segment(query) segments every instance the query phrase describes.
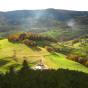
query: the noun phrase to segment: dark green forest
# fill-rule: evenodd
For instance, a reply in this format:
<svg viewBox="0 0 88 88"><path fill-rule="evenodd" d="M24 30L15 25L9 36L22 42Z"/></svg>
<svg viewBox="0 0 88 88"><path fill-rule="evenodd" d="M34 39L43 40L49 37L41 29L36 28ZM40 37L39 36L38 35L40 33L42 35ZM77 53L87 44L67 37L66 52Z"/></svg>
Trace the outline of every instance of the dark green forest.
<svg viewBox="0 0 88 88"><path fill-rule="evenodd" d="M51 69L47 70L36 70L30 69L30 68L27 63L28 62L24 61L21 70L17 71L15 71L14 67L10 67L9 73L8 71L6 74L0 74L0 88L88 88L88 74L80 72L67 70L66 68L66 70L62 69L54 70Z"/></svg>

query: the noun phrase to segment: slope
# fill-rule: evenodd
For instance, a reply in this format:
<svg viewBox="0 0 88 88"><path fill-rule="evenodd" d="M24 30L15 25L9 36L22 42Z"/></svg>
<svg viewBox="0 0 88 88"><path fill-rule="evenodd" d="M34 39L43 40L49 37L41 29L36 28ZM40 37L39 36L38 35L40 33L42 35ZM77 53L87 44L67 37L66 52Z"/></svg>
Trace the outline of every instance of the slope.
<svg viewBox="0 0 88 88"><path fill-rule="evenodd" d="M39 47L35 48L37 47L32 48L34 47L29 47L23 44L19 43L12 43L7 40L8 39L2 39L4 40L0 40L0 70L1 72L5 72L8 71L9 67L12 66L16 67L16 69L20 69L22 65L23 60L27 60L29 64L29 66L33 67L34 66L39 62L39 60L43 58L44 65L45 63L49 68L50 69L56 69L61 68L65 69L74 70L80 71L88 73L88 68L80 64L66 59L64 55L62 54L54 53L50 53L45 49L41 47Z"/></svg>

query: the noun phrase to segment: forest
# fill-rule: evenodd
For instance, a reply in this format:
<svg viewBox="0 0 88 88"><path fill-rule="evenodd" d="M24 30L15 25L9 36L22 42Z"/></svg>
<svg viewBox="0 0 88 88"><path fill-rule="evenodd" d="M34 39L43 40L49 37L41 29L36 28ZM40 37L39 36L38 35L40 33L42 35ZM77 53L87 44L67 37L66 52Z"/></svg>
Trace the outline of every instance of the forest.
<svg viewBox="0 0 88 88"><path fill-rule="evenodd" d="M14 67L10 67L9 71L5 74L0 74L0 88L87 88L88 86L88 74L80 72L67 70L66 68L66 70L64 69L52 70L54 69L44 70L34 70L29 67L26 60L24 60L23 63L22 68L18 71L15 70Z"/></svg>

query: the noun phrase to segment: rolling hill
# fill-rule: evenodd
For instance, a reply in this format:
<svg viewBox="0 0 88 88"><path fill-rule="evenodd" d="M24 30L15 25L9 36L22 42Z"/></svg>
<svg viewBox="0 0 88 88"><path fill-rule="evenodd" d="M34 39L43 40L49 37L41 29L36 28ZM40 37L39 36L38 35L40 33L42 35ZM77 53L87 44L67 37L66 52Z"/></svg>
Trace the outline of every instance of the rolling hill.
<svg viewBox="0 0 88 88"><path fill-rule="evenodd" d="M17 69L20 69L22 65L23 60L27 60L29 64L30 67L34 67L35 66L40 62L38 61L42 59L44 64L48 66L49 69L58 69L60 68L72 70L80 71L88 73L88 68L76 62L71 61L65 58L65 55L58 53L52 53L48 52L45 48L41 47L33 48L29 46L29 47L23 44L19 43L12 43L7 40L8 39L2 39L4 40L0 40L0 72L4 72L8 71L8 69L12 66L13 66Z"/></svg>

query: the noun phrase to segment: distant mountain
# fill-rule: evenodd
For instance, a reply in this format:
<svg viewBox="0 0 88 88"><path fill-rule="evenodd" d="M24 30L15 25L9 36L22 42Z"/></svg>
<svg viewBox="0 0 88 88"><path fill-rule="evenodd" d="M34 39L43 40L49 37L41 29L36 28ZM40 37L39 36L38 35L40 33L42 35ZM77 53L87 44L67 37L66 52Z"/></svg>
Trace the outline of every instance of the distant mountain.
<svg viewBox="0 0 88 88"><path fill-rule="evenodd" d="M7 33L7 34L10 33L20 31L26 31L39 32L43 32L51 30L66 30L71 31L69 30L73 31L77 31L77 30L81 32L79 33L88 33L88 12L86 11L70 11L66 10L50 9L47 9L43 10L22 10L14 11L4 12L0 12L0 34Z"/></svg>

